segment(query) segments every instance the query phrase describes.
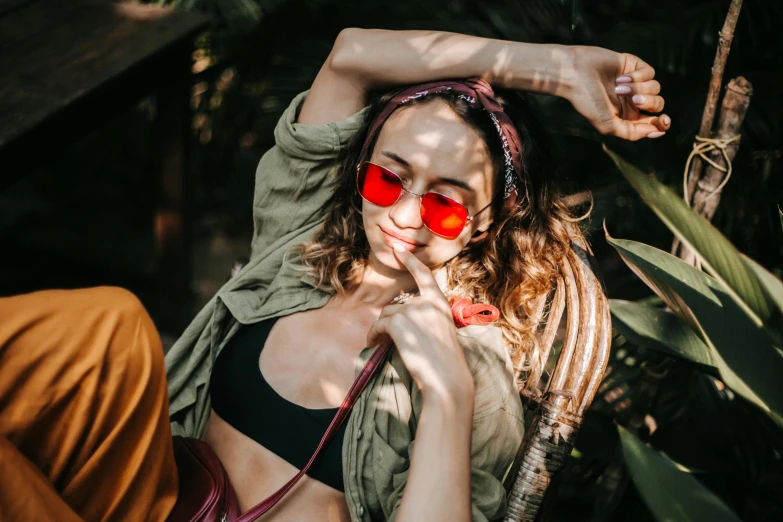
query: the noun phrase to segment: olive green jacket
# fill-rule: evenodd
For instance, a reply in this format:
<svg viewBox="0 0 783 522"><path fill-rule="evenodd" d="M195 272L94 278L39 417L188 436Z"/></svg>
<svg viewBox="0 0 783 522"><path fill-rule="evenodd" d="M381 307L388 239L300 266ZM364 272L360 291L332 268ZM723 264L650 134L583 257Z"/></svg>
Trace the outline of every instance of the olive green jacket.
<svg viewBox="0 0 783 522"><path fill-rule="evenodd" d="M361 125L366 109L343 121L321 126L310 126L294 123L306 92L295 97L275 128L276 145L263 156L257 168L253 214L255 230L250 263L225 285L201 311L166 356L172 430L175 435L202 436L210 411L209 382L213 361L241 325L323 306L331 295L315 288L312 279L304 275L295 255L283 256L291 247L310 239L324 218L322 209L337 185L333 172L338 154ZM395 520L405 486L422 402L421 394L395 350L362 394L349 417L343 445L343 466L345 496L353 520L365 522ZM458 331L475 383L471 484L473 521L500 520L505 512L505 495L501 480L516 454L523 435L522 406L512 378L512 367L497 326L469 326ZM375 348L365 348L356 362L357 375ZM436 271L435 278L444 289L445 271Z"/></svg>

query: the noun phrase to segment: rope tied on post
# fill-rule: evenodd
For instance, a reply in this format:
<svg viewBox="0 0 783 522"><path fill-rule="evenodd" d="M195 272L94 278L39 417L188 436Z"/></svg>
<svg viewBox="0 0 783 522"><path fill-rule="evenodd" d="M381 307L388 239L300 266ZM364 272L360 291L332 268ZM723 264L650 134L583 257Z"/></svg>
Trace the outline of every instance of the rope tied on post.
<svg viewBox="0 0 783 522"><path fill-rule="evenodd" d="M726 148L732 143L739 141L741 137L739 134L729 138L708 138L696 135L693 145L693 149L689 155L685 165L683 179L683 197L687 205L690 205L690 194L688 194L689 169L693 158L697 156L721 172L727 173L719 185L705 197L705 201L720 192L724 187L730 178L732 171L732 163L727 154ZM726 167L719 165L708 157L708 153L719 149L724 160Z"/></svg>

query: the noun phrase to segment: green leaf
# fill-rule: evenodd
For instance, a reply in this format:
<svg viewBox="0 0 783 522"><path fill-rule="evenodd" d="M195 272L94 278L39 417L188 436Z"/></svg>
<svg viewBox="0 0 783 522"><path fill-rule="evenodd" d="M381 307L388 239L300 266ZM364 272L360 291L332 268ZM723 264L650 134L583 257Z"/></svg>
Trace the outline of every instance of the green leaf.
<svg viewBox="0 0 783 522"><path fill-rule="evenodd" d="M607 236L607 241L616 249L628 266L654 290L674 312L688 324L711 349L712 361L726 385L773 416L778 423L783 422L783 383L780 378L783 373L783 354L776 345L775 336L749 318L745 308L741 308L728 292L724 284L672 255L644 244L631 241L614 239Z"/></svg>
<svg viewBox="0 0 783 522"><path fill-rule="evenodd" d="M719 376L713 356L713 350L690 328L676 314L634 302L619 300L610 300L613 323L613 328L620 332L630 341L642 347L653 349L696 364L709 373Z"/></svg>
<svg viewBox="0 0 783 522"><path fill-rule="evenodd" d="M710 223L695 212L679 197L670 189L627 162L611 151L605 149L627 180L678 239L694 251L708 272L723 283L731 296L759 325L763 324L772 329L780 336L783 332L783 319L771 296L767 294L755 273L744 261L740 254L726 238Z"/></svg>
<svg viewBox="0 0 783 522"><path fill-rule="evenodd" d="M776 278L775 276L753 260L742 254L743 259L754 272L779 309L783 312L783 282Z"/></svg>
<svg viewBox="0 0 783 522"><path fill-rule="evenodd" d="M622 427L618 426L624 459L634 482L640 494L658 521L673 522L740 522L739 518L714 494L688 473L678 468L676 464L642 442Z"/></svg>

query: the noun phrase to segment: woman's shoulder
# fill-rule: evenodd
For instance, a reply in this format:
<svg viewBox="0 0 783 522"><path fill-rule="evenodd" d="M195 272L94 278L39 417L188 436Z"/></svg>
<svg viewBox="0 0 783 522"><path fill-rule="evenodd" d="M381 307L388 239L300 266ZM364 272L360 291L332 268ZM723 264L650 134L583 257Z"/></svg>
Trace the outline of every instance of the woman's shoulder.
<svg viewBox="0 0 783 522"><path fill-rule="evenodd" d="M323 218L322 210L331 197L336 187L336 181L330 174L335 166L343 149L359 129L364 119L364 111L360 111L342 121L316 126L297 123L297 115L309 92L305 91L294 98L277 123L275 130L275 145L264 154L256 168L253 208L254 232L252 244L252 258L269 255L271 249L288 249L293 241L320 223Z"/></svg>

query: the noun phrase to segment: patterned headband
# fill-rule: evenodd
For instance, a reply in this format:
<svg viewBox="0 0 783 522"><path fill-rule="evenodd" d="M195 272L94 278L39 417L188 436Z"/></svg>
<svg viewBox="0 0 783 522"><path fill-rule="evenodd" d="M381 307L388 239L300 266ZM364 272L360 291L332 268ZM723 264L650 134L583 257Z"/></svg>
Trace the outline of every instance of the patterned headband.
<svg viewBox="0 0 783 522"><path fill-rule="evenodd" d="M494 97L494 92L489 84L485 80L478 78L471 78L462 81L456 80L447 80L411 86L392 98L373 121L363 147L360 158L365 158L369 146L378 131L392 113L400 106L412 100L444 91L453 91L475 108L480 107L487 111L499 135L504 154L505 174L505 181L504 200L513 196L515 201L517 194L517 189L515 181L521 170L521 142L515 127L508 116Z"/></svg>

